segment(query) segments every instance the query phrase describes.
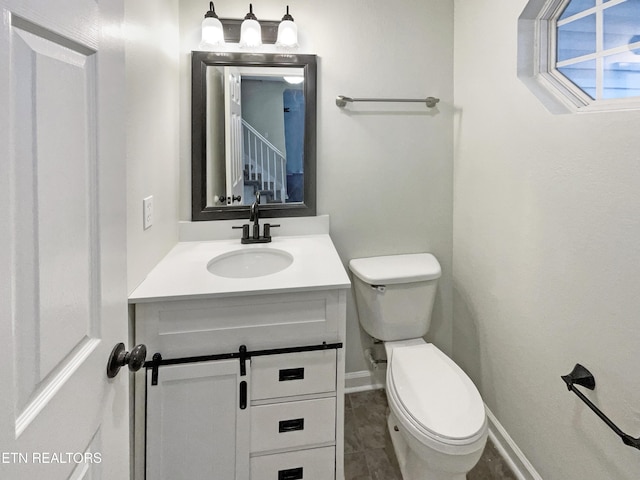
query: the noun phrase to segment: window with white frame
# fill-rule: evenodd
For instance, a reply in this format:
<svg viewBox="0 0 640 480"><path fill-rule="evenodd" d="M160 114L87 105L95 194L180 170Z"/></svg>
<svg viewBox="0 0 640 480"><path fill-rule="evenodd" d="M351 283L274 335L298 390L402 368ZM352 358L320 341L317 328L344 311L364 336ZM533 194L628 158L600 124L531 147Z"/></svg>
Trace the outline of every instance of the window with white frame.
<svg viewBox="0 0 640 480"><path fill-rule="evenodd" d="M625 108L640 108L640 0L531 0L519 20L519 75L552 111L607 110Z"/></svg>

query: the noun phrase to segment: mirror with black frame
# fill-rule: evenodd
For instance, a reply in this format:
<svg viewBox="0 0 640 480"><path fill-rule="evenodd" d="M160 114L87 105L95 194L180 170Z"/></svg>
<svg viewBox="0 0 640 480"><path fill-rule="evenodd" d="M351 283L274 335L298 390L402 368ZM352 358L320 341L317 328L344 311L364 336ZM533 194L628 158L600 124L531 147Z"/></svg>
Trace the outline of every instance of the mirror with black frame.
<svg viewBox="0 0 640 480"><path fill-rule="evenodd" d="M192 52L192 220L208 220L248 218L250 205L254 202L258 191L261 203L260 213L262 217L311 216L316 214L315 202L316 158L316 55Z"/></svg>

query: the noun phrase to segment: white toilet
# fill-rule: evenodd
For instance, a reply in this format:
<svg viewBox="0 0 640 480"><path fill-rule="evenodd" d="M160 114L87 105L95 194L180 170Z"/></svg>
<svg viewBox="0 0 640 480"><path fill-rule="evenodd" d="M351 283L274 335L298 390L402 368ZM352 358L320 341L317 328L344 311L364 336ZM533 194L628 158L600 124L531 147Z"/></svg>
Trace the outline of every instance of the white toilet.
<svg viewBox="0 0 640 480"><path fill-rule="evenodd" d="M428 330L438 281L442 271L434 255L424 253L352 259L349 265L354 275L355 296L361 325L369 335L384 342L387 355L386 391L390 410L388 426L404 480L463 480L480 458L486 442L488 429L484 404L476 387L464 372L448 357L435 346L425 342L422 338Z"/></svg>

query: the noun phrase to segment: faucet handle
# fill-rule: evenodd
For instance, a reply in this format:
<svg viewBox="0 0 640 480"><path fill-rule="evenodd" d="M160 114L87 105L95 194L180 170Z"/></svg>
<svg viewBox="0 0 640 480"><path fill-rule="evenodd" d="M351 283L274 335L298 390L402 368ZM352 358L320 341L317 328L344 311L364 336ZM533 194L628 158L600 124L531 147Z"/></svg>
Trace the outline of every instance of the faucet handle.
<svg viewBox="0 0 640 480"><path fill-rule="evenodd" d="M243 230L242 239L248 239L249 237L249 224L244 224L241 226L232 226L232 229L241 229Z"/></svg>
<svg viewBox="0 0 640 480"><path fill-rule="evenodd" d="M265 238L269 238L271 237L270 230L272 228L280 227L280 224L273 224L265 223L263 226L263 235Z"/></svg>

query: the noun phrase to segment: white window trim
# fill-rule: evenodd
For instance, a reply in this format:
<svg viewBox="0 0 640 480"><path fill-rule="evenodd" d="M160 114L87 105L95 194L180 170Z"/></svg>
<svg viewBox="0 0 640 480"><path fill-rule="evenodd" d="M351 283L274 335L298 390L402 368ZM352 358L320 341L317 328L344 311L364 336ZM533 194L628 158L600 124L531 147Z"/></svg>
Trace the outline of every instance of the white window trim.
<svg viewBox="0 0 640 480"><path fill-rule="evenodd" d="M529 0L518 21L518 76L539 100L554 114L633 110L640 109L640 98L602 99L594 100L555 68L556 23L554 19L570 0ZM598 55L592 55L597 61L602 61L602 43L597 48ZM622 2L618 0L610 0L609 4L614 5ZM602 20L596 21L597 29L601 28ZM602 42L602 35L596 35L597 42ZM594 12L597 8L602 16L602 8L594 7ZM596 0L597 5L602 5L602 0ZM602 85L601 78L596 85ZM598 72L603 71L598 67Z"/></svg>

